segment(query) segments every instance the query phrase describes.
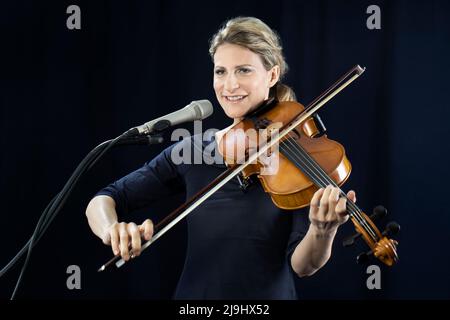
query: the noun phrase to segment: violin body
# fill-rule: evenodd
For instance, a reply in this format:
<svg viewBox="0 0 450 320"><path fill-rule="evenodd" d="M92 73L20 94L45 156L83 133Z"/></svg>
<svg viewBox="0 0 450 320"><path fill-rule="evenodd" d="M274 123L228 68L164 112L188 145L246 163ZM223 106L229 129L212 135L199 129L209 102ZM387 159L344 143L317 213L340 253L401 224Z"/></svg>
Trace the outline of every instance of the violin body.
<svg viewBox="0 0 450 320"><path fill-rule="evenodd" d="M266 106L258 108L258 112L249 115L230 129L219 142L219 149L227 164L237 163L236 155L243 153L235 148L239 146L260 145L262 137L270 136L270 130L278 129L289 122L305 109L303 105L293 101L276 103L268 101ZM280 208L289 210L307 207L313 195L318 188L295 164L284 155L282 150L278 150L279 154L277 166L278 171L271 174L261 174L266 164L261 161L249 165L241 172L244 179L252 175L257 175L265 191L269 193L275 205ZM344 147L338 142L328 139L326 135L317 136L319 131L313 119L310 118L296 127L289 136L281 139L282 142L289 138L291 143L295 143L301 146L324 170L330 178L340 186L348 179L351 171L351 165L345 154ZM244 139L250 140L255 139L256 143L238 141ZM255 137L252 133L257 130L261 133ZM247 157L250 151L246 150Z"/></svg>
<svg viewBox="0 0 450 320"><path fill-rule="evenodd" d="M241 172L244 179L256 174L261 182L266 192L270 194L272 200L279 208L291 210L308 206L319 186L324 187L329 184L340 186L348 179L351 171L351 165L345 154L343 146L337 142L329 139L325 134L319 135L319 131L312 117L307 118L292 128L292 121L300 115L305 108L299 103L291 101L287 102L265 101L262 105L228 130L219 141L219 151L227 164L232 167L248 162L251 155L260 154L256 162L248 164ZM362 236L371 249L370 253L388 266L392 266L398 259L396 251L397 241L388 238L378 230L370 218L355 205L351 203L349 214L357 232L357 236ZM272 145L266 154L261 152L271 139L277 140L276 149ZM277 137L277 133L289 126L291 128L288 134Z"/></svg>

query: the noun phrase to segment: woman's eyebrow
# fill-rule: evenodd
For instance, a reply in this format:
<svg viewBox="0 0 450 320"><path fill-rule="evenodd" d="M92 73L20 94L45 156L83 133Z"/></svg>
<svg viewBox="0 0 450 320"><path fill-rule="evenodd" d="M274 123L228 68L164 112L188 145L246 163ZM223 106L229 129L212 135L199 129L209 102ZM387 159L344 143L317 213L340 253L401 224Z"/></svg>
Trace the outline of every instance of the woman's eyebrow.
<svg viewBox="0 0 450 320"><path fill-rule="evenodd" d="M250 64L244 64L240 65L234 66L235 70L236 68L249 67L254 67ZM225 67L218 65L217 64L214 68L216 69L221 68L225 68Z"/></svg>

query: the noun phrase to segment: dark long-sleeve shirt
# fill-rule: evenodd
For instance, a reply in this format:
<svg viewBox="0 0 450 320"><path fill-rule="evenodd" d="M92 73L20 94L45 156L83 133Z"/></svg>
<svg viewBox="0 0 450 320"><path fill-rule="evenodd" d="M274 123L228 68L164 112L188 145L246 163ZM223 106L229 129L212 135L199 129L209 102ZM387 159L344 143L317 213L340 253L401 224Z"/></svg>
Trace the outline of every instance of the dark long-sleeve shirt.
<svg viewBox="0 0 450 320"><path fill-rule="evenodd" d="M256 178L245 194L241 189L237 179L233 178L190 214L187 216L188 242L185 265L174 296L177 299L293 299L297 297L294 282L295 275L290 264L290 258L295 248L305 235L309 223L306 209L288 211L277 208ZM198 161L199 157L210 162L214 159L221 159L219 155L213 152L215 145L214 139L205 142L199 141L199 135L185 139L169 147L142 167L101 190L97 195L107 195L115 199L118 215L148 206L153 200L179 192L185 192L188 199L226 169L224 164L197 164L178 163L177 157ZM196 154L200 149L207 152Z"/></svg>

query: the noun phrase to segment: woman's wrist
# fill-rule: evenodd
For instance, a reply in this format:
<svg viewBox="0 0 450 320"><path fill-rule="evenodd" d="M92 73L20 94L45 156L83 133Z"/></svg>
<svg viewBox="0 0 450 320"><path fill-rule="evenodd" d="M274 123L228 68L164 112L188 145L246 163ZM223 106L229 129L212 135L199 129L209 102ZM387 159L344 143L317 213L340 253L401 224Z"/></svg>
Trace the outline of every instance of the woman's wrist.
<svg viewBox="0 0 450 320"><path fill-rule="evenodd" d="M311 223L309 229L309 230L314 238L326 239L329 238L334 238L336 234L338 227L338 225L333 226L329 227L322 224Z"/></svg>

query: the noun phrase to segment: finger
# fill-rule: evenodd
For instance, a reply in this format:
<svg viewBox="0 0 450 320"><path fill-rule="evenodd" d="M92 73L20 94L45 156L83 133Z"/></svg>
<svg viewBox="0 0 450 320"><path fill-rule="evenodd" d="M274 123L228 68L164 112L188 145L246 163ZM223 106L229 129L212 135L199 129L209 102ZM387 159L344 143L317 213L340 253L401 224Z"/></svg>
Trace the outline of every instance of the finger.
<svg viewBox="0 0 450 320"><path fill-rule="evenodd" d="M319 212L324 218L326 211L327 213L329 205L328 203L330 194L332 190L332 186L330 185L328 185L324 191L324 192L320 200L320 208Z"/></svg>
<svg viewBox="0 0 450 320"><path fill-rule="evenodd" d="M146 219L143 223L142 225L144 229L144 237L146 240L150 240L153 235L154 231L154 227L153 223L150 219Z"/></svg>
<svg viewBox="0 0 450 320"><path fill-rule="evenodd" d="M336 206L336 207L335 211L339 218L342 218L346 216L347 214L347 209L346 211L347 204L347 200L345 197L341 197L343 198L340 198Z"/></svg>
<svg viewBox="0 0 450 320"><path fill-rule="evenodd" d="M331 190L328 200L328 211L327 213L332 215L336 210L337 205L339 200L340 190L338 187L333 187Z"/></svg>
<svg viewBox="0 0 450 320"><path fill-rule="evenodd" d="M121 253L121 255L124 260L127 261L129 260L129 235L128 233L126 224L122 222L119 225L120 249Z"/></svg>
<svg viewBox="0 0 450 320"><path fill-rule="evenodd" d="M134 223L129 223L127 226L128 233L131 237L131 257L138 256L140 255L141 245L141 236L138 228L136 224Z"/></svg>
<svg viewBox="0 0 450 320"><path fill-rule="evenodd" d="M347 197L354 203L356 202L356 195L355 191L351 190L347 193Z"/></svg>
<svg viewBox="0 0 450 320"><path fill-rule="evenodd" d="M325 189L323 188L319 188L314 194L310 202L310 206L314 209L318 209L320 205L320 200L323 194Z"/></svg>
<svg viewBox="0 0 450 320"><path fill-rule="evenodd" d="M118 255L120 251L119 248L119 240L118 225L115 226L115 227L111 229L110 233L111 241L111 245L114 255Z"/></svg>

